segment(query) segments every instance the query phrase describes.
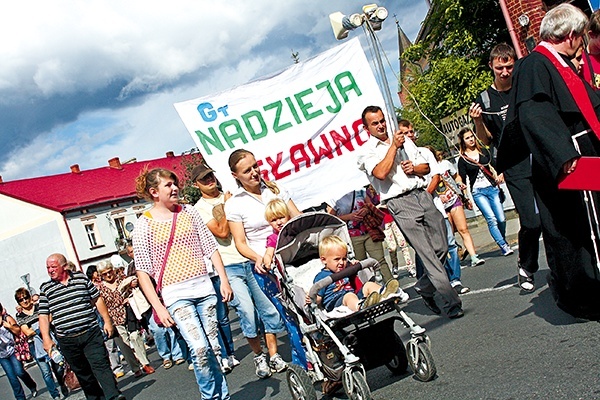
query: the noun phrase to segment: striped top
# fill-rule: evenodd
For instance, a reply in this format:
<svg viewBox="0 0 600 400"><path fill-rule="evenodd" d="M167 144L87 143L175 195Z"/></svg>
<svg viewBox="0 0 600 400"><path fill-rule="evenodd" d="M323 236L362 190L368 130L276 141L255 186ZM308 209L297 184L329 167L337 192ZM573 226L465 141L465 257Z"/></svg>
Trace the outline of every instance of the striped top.
<svg viewBox="0 0 600 400"><path fill-rule="evenodd" d="M100 294L96 287L82 272L69 272L70 276L67 285L51 280L44 283L40 286L39 311L39 315L52 315L52 323L55 327L57 336L61 337L73 335L85 332L98 324L92 301L98 298Z"/></svg>

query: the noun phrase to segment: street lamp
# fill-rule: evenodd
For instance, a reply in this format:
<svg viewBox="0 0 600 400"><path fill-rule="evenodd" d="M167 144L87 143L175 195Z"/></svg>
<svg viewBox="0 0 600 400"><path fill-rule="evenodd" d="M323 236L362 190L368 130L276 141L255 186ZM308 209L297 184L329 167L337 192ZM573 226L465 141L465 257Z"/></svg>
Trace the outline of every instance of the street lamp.
<svg viewBox="0 0 600 400"><path fill-rule="evenodd" d="M330 20L334 35L338 41L348 37L348 32L362 26L364 30L372 52L374 59L375 68L380 80L388 114L388 119L393 127L395 132L398 128L392 98L381 57L383 50L374 32L380 30L383 22L388 16L388 11L383 7L377 6L377 4L370 4L362 6L362 14L353 14L347 16L340 12L336 12L329 15Z"/></svg>
<svg viewBox="0 0 600 400"><path fill-rule="evenodd" d="M30 293L31 295L35 294L35 290L30 286L30 274L28 273L24 275L23 275L20 277L27 287L27 289Z"/></svg>

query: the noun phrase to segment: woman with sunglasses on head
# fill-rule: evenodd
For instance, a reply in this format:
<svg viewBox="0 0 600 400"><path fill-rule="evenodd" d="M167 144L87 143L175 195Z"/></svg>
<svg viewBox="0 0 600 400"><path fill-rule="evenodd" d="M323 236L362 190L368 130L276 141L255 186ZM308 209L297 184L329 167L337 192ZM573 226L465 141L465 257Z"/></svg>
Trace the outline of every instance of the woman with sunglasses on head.
<svg viewBox="0 0 600 400"><path fill-rule="evenodd" d="M458 171L459 175L456 179L462 190L466 189L466 183L468 178L473 199L487 222L490 233L500 249L503 256L507 256L514 253L505 239L506 220L500 197L499 184L503 182L502 175L496 176L492 166L492 156L489 149L481 146L471 128L463 127L458 134L460 149L460 157L458 163Z"/></svg>
<svg viewBox="0 0 600 400"><path fill-rule="evenodd" d="M22 310L16 314L16 320L21 329L27 336L29 340L29 347L32 356L39 368L50 396L54 399L59 399L61 397L52 374L53 372L60 387L63 397L68 396L69 391L64 382L64 367L54 362L44 349L41 334L39 328L38 305L35 304L29 291L25 288L20 288L16 290L14 297L16 301Z"/></svg>
<svg viewBox="0 0 600 400"><path fill-rule="evenodd" d="M140 286L162 325L169 327L176 324L191 352L196 379L203 399L230 399L228 387L217 358L221 356L216 311L216 295L204 259L209 258L221 281L220 294L224 302L232 301L233 295L214 237L207 228L198 212L190 204L179 205L179 178L171 171L157 167L149 171L144 171L136 178L136 190L138 195L152 202L152 207L143 213L137 221L133 233L133 240L135 267ZM151 277L156 281L157 287L152 284ZM158 296L157 291L161 293L162 299Z"/></svg>
<svg viewBox="0 0 600 400"><path fill-rule="evenodd" d="M104 260L97 263L97 271L102 281L98 286L101 295L105 303L112 321L118 333L114 338L126 361L134 373L134 377L138 378L146 374L151 374L155 372L148 359L144 345L142 336L139 330L140 326L135 319L128 318L128 314L134 314L120 290L119 286L123 279L122 273L115 269L110 261Z"/></svg>
<svg viewBox="0 0 600 400"><path fill-rule="evenodd" d="M37 385L28 372L24 368L22 364L17 358L15 352L15 346L14 337L21 334L21 329L13 317L8 314L0 303L0 316L1 320L0 327L0 365L4 371L13 391L13 394L16 400L25 400L26 397L21 384L19 378L24 382L31 392L32 397L37 397Z"/></svg>

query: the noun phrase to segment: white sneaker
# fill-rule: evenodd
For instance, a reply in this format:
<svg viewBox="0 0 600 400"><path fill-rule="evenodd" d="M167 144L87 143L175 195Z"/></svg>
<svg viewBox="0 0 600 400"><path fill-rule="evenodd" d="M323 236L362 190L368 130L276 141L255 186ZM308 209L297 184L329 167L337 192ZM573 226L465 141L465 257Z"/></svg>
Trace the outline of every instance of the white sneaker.
<svg viewBox="0 0 600 400"><path fill-rule="evenodd" d="M232 369L236 367L240 364L240 361L236 359L235 355L232 355L228 356L228 361L229 365Z"/></svg>
<svg viewBox="0 0 600 400"><path fill-rule="evenodd" d="M270 377L272 373L267 360L266 354L262 353L254 356L255 370L256 375L261 379L264 379Z"/></svg>
<svg viewBox="0 0 600 400"><path fill-rule="evenodd" d="M219 365L220 363L221 370L223 374L227 374L231 372L232 369L227 358L222 358L218 357Z"/></svg>
<svg viewBox="0 0 600 400"><path fill-rule="evenodd" d="M281 357L278 353L277 353L270 357L269 365L271 372L278 373L282 372L287 369L288 365L287 364Z"/></svg>

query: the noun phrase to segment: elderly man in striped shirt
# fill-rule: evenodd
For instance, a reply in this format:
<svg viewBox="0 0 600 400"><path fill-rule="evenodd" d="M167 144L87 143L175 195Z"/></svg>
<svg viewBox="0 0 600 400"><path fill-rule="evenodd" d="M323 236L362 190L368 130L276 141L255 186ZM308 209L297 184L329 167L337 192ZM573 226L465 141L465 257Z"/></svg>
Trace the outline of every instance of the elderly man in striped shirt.
<svg viewBox="0 0 600 400"><path fill-rule="evenodd" d="M46 265L50 280L40 285L39 314L39 322L45 350L50 354L55 344L50 335L50 315L61 351L77 377L85 394L87 399L125 400L118 388L110 364L100 328L97 322L94 307L98 310L104 321L104 331L110 338L115 332L105 304L94 284L81 272L73 272L66 269L67 261L63 254L52 254L47 258Z"/></svg>

